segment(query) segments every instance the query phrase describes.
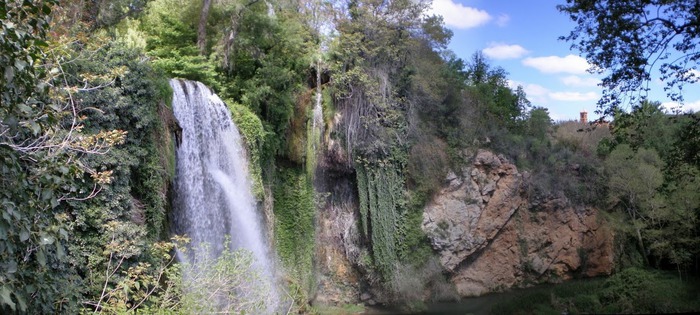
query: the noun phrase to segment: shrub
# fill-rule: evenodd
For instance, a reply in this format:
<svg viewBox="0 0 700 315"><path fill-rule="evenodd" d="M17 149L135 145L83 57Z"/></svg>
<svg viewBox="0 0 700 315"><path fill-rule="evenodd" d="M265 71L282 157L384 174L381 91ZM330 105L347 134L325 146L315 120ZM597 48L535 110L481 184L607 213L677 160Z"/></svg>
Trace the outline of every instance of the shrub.
<svg viewBox="0 0 700 315"><path fill-rule="evenodd" d="M409 183L413 191L423 192L429 195L439 189L447 172L448 165L447 144L439 138L432 136L422 136L419 140L411 149L409 155L407 171L410 182Z"/></svg>

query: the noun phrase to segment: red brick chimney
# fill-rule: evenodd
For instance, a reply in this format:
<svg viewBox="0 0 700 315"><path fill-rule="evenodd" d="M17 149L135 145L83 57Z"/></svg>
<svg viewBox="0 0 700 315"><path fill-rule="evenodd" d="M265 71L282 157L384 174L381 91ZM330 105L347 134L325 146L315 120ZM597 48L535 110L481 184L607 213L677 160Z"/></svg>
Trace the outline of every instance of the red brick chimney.
<svg viewBox="0 0 700 315"><path fill-rule="evenodd" d="M580 112L580 122L581 124L585 124L589 122L588 121L587 113L584 109L584 111Z"/></svg>

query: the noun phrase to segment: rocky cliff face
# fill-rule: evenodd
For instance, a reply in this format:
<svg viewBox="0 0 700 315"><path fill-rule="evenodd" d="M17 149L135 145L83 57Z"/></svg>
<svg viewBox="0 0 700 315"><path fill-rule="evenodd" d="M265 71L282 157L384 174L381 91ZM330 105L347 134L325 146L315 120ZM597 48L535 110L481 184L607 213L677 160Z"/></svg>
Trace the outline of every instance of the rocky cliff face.
<svg viewBox="0 0 700 315"><path fill-rule="evenodd" d="M481 149L473 156L471 164L457 173L449 173L442 188L425 208L422 226L439 258L441 264L450 274L450 279L461 296L472 296L535 283L561 281L577 276L593 276L610 274L613 267L613 236L611 231L599 217L596 209L588 207L576 207L563 198L529 198L527 189L530 176L527 172L519 172L517 168L503 157ZM318 209L316 251L317 281L314 303L334 305L372 300L359 266L362 247L358 229L357 210L358 206L353 173L341 147L329 146L319 162L317 190L326 200Z"/></svg>
<svg viewBox="0 0 700 315"><path fill-rule="evenodd" d="M446 179L446 184L426 207L424 212L423 227L439 257L443 267L452 273L451 279L461 296L470 296L533 283L563 280L579 275L590 276L609 274L613 266L612 231L600 220L596 209L572 206L566 199L554 198L534 201L527 197L528 174L518 172L517 168L502 157L481 149L475 156L470 166L463 168L459 174L451 172Z"/></svg>
<svg viewBox="0 0 700 315"><path fill-rule="evenodd" d="M316 251L315 255L317 278L317 287L313 300L313 304L328 305L340 305L354 303L360 299L360 288L361 276L356 269L357 262L361 251L357 217L356 212L359 207L357 199L355 176L348 155L338 141L330 138L328 131L324 141L326 145L320 157L316 173L314 185L316 190L322 199L317 209L316 228ZM340 118L336 115L334 123Z"/></svg>

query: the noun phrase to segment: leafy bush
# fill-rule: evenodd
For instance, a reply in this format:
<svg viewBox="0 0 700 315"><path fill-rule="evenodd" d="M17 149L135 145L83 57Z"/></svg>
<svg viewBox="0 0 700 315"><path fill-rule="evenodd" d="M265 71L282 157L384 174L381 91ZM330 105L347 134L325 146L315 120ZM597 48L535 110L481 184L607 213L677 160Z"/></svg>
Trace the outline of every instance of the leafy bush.
<svg viewBox="0 0 700 315"><path fill-rule="evenodd" d="M683 282L672 274L636 268L628 268L609 278L604 282L599 292L599 296L604 312L613 313L671 313L696 311L700 310L700 295L698 289L700 285L695 278L690 282Z"/></svg>
<svg viewBox="0 0 700 315"><path fill-rule="evenodd" d="M437 137L432 136L424 136L415 144L411 147L409 155L407 171L409 178L409 186L413 191L423 193L430 195L438 189L442 184L448 168L449 163L449 159L447 155L448 148L446 143Z"/></svg>
<svg viewBox="0 0 700 315"><path fill-rule="evenodd" d="M94 299L83 302L83 312L118 314L146 313L151 314L196 314L221 312L236 314L269 312L278 301L272 301L271 297L276 295L272 291L271 283L261 280L262 274L256 264L252 253L244 249L233 250L226 245L223 251L215 257L213 251L208 244L201 244L196 248L189 247L187 238L175 236L168 242L157 242L146 246L147 250L139 263L134 265L125 264L125 258L133 254L133 250L144 246L135 244L129 239L113 239L104 249L110 260L104 271L100 273L100 290L95 291ZM175 262L174 251L181 255L193 255L197 257L195 263ZM115 232L121 228L118 223L113 222L108 230Z"/></svg>

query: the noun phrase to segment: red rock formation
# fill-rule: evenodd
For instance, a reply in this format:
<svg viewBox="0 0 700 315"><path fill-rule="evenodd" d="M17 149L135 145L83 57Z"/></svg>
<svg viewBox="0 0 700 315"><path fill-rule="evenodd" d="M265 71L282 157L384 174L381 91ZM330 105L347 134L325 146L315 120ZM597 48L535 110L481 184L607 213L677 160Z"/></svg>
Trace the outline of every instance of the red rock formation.
<svg viewBox="0 0 700 315"><path fill-rule="evenodd" d="M503 289L537 282L558 281L571 278L575 275L590 276L609 274L613 267L613 236L611 231L599 217L596 208L575 207L563 199L553 198L534 204L529 201L524 190L528 173L519 173L516 167L504 158L482 149L476 155L471 166L464 168L459 176L451 172L446 179L449 183L435 196L424 212L423 228L437 252L444 267L453 273L451 278L459 293L464 296L478 295Z"/></svg>

